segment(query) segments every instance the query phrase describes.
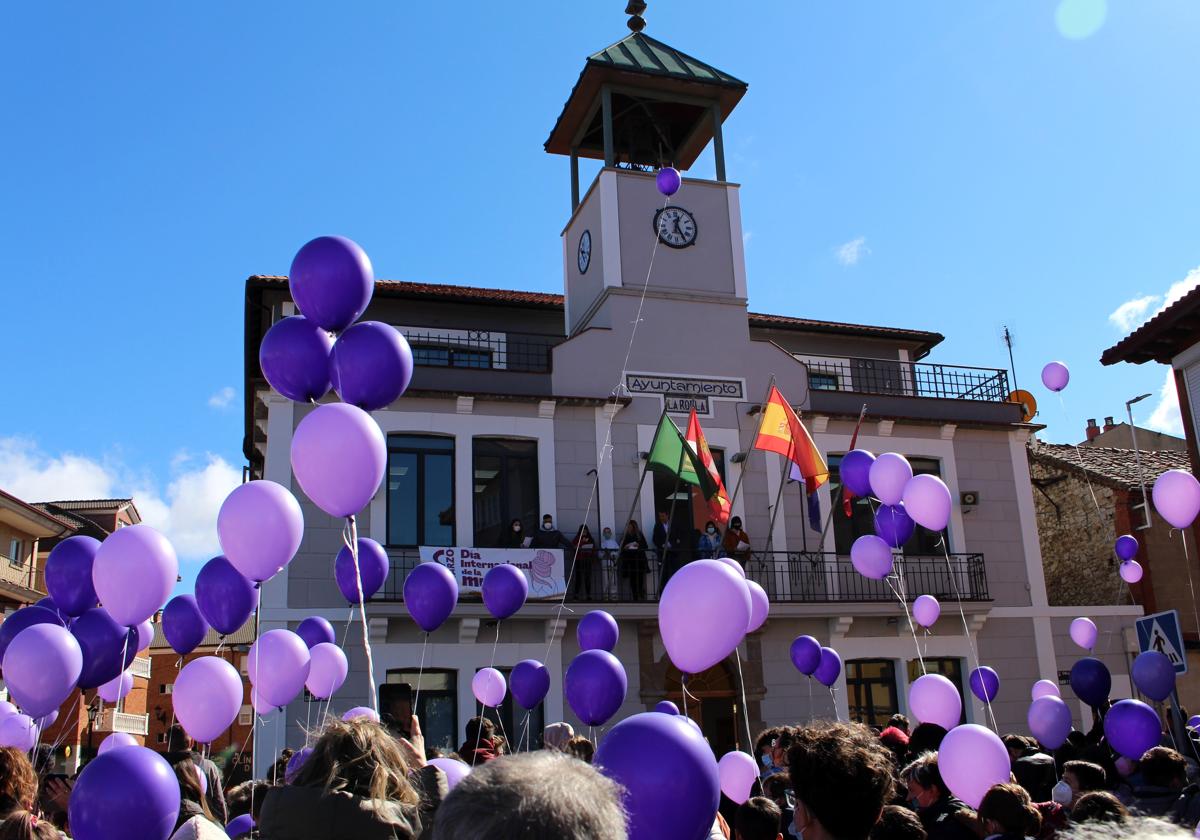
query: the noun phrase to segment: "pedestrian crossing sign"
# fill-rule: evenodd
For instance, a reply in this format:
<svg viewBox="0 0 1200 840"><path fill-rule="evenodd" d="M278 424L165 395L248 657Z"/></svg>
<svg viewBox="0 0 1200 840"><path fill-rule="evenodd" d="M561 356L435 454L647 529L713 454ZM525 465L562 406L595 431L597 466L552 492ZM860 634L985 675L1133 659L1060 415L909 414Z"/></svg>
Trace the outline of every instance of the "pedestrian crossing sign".
<svg viewBox="0 0 1200 840"><path fill-rule="evenodd" d="M1136 629L1141 652L1153 650L1165 654L1172 663L1177 674L1187 673L1187 663L1177 610L1170 610L1146 616L1136 621Z"/></svg>

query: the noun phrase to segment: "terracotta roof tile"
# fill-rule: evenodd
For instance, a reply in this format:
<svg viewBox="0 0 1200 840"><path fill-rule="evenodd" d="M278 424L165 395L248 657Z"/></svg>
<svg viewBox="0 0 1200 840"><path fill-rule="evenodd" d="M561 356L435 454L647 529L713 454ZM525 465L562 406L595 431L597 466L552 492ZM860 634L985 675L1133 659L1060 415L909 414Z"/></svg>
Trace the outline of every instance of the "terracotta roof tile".
<svg viewBox="0 0 1200 840"><path fill-rule="evenodd" d="M1139 364L1152 360L1162 363L1170 363L1171 359L1187 348L1200 341L1200 284L1143 324L1122 340L1102 353L1101 364L1110 365L1123 361Z"/></svg>
<svg viewBox="0 0 1200 840"><path fill-rule="evenodd" d="M1051 444L1034 440L1028 448L1033 459L1043 460L1070 471L1084 470L1091 479L1108 486L1129 490L1140 489L1139 473L1134 450L1091 446L1076 446L1068 444ZM1140 454L1142 475L1148 488L1163 473L1171 469L1191 470L1189 457L1187 451L1163 450L1141 450Z"/></svg>
<svg viewBox="0 0 1200 840"><path fill-rule="evenodd" d="M104 511L118 511L133 503L133 498L119 498L117 499L68 500L51 501L38 503L38 505L49 505L63 510L74 511L84 510L97 512Z"/></svg>

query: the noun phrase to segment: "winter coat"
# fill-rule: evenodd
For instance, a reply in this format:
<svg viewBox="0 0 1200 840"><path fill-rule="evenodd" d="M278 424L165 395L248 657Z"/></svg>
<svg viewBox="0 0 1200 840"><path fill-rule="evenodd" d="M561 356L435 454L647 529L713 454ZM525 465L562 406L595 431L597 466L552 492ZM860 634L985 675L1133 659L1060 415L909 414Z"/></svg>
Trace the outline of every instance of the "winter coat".
<svg viewBox="0 0 1200 840"><path fill-rule="evenodd" d="M345 792L327 792L321 787L284 786L270 790L263 803L259 823L260 837L264 840L415 840L421 834L421 820L416 806L407 806L394 802L368 799Z"/></svg>
<svg viewBox="0 0 1200 840"><path fill-rule="evenodd" d="M973 813L965 803L951 796L944 796L932 805L919 811L918 815L927 833L928 840L977 840L977 835L968 825Z"/></svg>

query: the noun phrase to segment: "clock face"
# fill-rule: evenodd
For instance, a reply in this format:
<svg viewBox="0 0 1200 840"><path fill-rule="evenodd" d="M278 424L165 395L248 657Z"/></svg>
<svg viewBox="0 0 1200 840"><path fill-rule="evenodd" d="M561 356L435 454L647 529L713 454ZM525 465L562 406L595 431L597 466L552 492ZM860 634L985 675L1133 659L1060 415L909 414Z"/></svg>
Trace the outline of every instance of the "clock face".
<svg viewBox="0 0 1200 840"><path fill-rule="evenodd" d="M577 260L579 272L582 274L586 273L590 264L591 249L592 245L591 239L590 230L585 230L580 237L577 250Z"/></svg>
<svg viewBox="0 0 1200 840"><path fill-rule="evenodd" d="M695 244L697 229L696 221L690 212L682 208L674 206L667 206L657 211L654 218L654 227L661 242L669 247L676 248L684 248Z"/></svg>

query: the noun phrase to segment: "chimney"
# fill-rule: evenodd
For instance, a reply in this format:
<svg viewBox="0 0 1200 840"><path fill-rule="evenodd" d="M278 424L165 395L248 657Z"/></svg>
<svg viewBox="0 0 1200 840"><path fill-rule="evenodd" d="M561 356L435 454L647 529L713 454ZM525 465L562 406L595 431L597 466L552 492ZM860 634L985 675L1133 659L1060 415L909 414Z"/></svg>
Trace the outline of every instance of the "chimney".
<svg viewBox="0 0 1200 840"><path fill-rule="evenodd" d="M1101 433L1095 419L1087 419L1087 426L1085 430L1086 440L1090 442L1093 440Z"/></svg>
<svg viewBox="0 0 1200 840"><path fill-rule="evenodd" d="M1114 420L1112 416L1107 416L1109 417L1105 417L1105 423L1104 421L1103 431L1107 432L1115 428Z"/></svg>

